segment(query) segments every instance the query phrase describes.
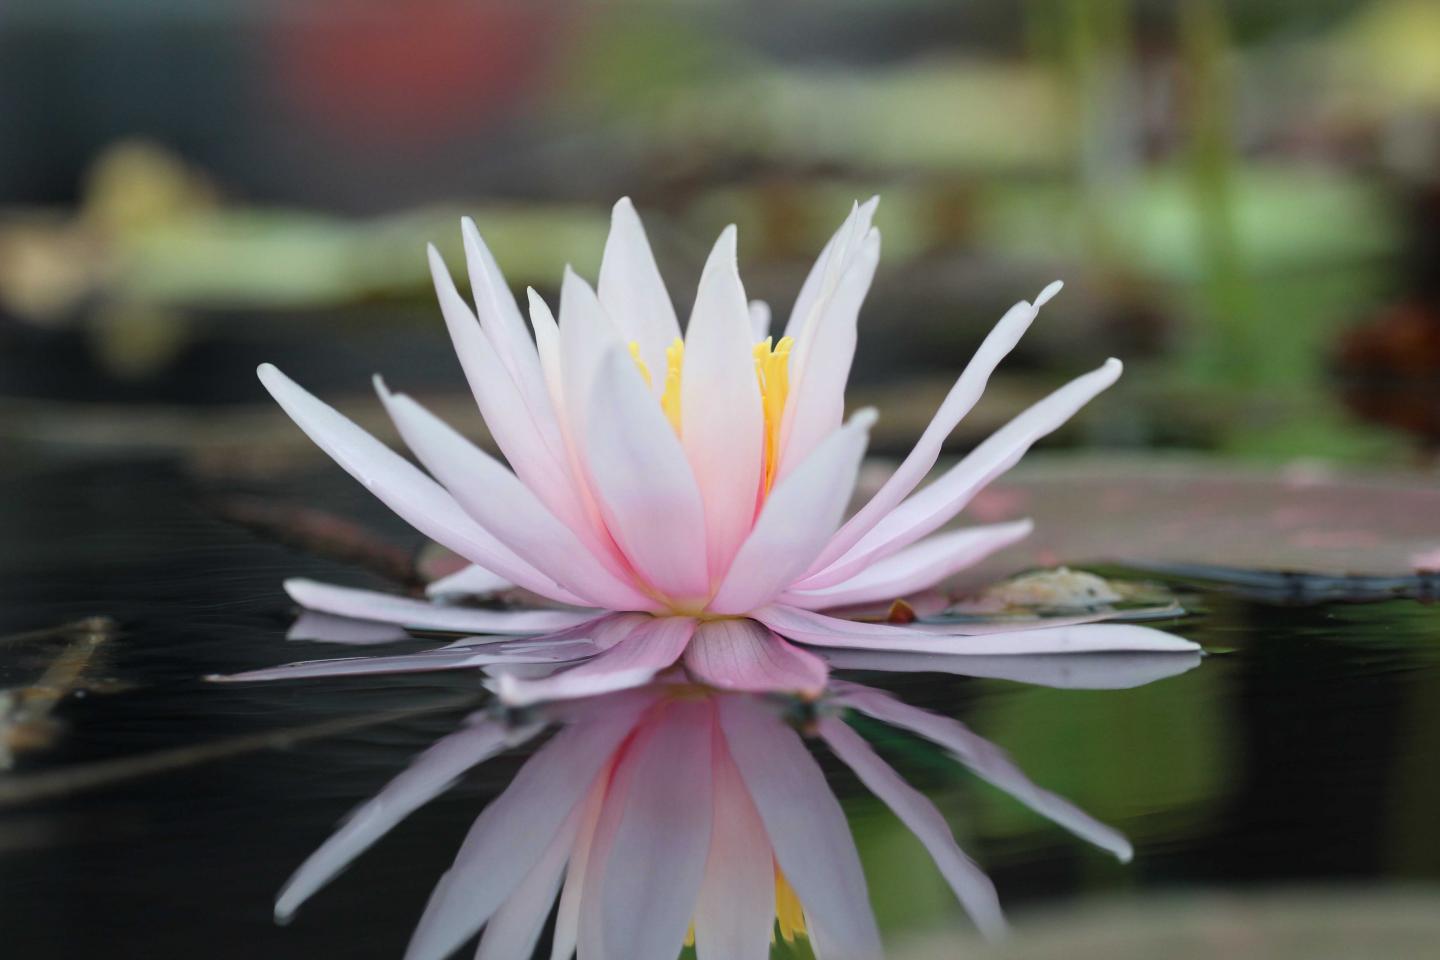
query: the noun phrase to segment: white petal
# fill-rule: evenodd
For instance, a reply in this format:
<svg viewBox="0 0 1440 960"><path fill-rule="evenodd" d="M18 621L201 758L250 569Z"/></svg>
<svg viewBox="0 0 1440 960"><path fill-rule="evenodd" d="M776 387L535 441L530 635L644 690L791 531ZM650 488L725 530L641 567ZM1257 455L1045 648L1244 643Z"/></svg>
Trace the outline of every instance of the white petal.
<svg viewBox="0 0 1440 960"><path fill-rule="evenodd" d="M875 416L873 410L862 410L817 448L803 465L776 485L762 508L761 514L739 551L708 609L720 614L743 614L779 595L813 560L839 525L854 489L858 469Z"/></svg>
<svg viewBox="0 0 1440 960"><path fill-rule="evenodd" d="M509 787L485 808L467 836L452 867L436 886L407 950L405 960L443 960L475 933L511 894L540 859L553 836L560 829L651 700L637 697L614 702L585 722L566 727L525 764Z"/></svg>
<svg viewBox="0 0 1440 960"><path fill-rule="evenodd" d="M832 295L817 304L815 317L795 343L790 360L790 386L781 432L781 455L777 477L784 479L841 423L844 414L845 390L856 346L858 313L872 281L880 254L880 234L872 229L864 238L853 260L839 278Z"/></svg>
<svg viewBox="0 0 1440 960"><path fill-rule="evenodd" d="M586 799L580 807L581 819L575 839L573 852L568 865L553 930L551 960L568 960L575 955L578 944L578 928L581 904L584 896L584 879L588 870L589 856L603 803L611 780L612 762L600 774Z"/></svg>
<svg viewBox="0 0 1440 960"><path fill-rule="evenodd" d="M599 610L490 610L437 604L382 592L337 586L299 578L285 580L284 589L295 602L308 609L340 616L399 625L412 628L476 634L508 634L523 635L545 633L579 625L600 616Z"/></svg>
<svg viewBox="0 0 1440 960"><path fill-rule="evenodd" d="M764 422L748 323L748 312L736 262L735 229L732 225L722 233L706 263L687 330L681 387L682 442L705 504L709 574L717 579L722 576L753 523L762 467Z"/></svg>
<svg viewBox="0 0 1440 960"><path fill-rule="evenodd" d="M837 701L889 725L907 729L945 748L977 775L1056 824L1095 845L1110 852L1123 862L1129 862L1134 851L1123 835L1091 817L1063 798L1035 785L1000 748L978 736L957 720L911 707L879 691L844 682L837 684Z"/></svg>
<svg viewBox="0 0 1440 960"><path fill-rule="evenodd" d="M261 382L303 431L344 469L417 530L455 552L535 592L563 603L584 603L521 559L473 521L439 484L328 405L314 397L270 364L264 364L257 370Z"/></svg>
<svg viewBox="0 0 1440 960"><path fill-rule="evenodd" d="M1180 653L1121 653L977 656L835 649L823 651L823 657L835 670L940 673L962 676L1009 680L1020 683L1066 689L1108 690L1133 688L1183 673L1198 666L1204 658L1200 652Z"/></svg>
<svg viewBox="0 0 1440 960"><path fill-rule="evenodd" d="M598 651L594 645L580 641L534 646L528 641L505 641L483 644L470 643L463 646L454 645L413 654L330 659L296 662L273 667L227 675L212 675L205 678L212 682L250 682L427 672L505 665L566 662L593 656Z"/></svg>
<svg viewBox="0 0 1440 960"><path fill-rule="evenodd" d="M499 267L471 219L465 216L462 220L462 234L477 316L482 327L509 374L528 412L553 446L558 440L554 411L544 381L535 346L528 335L526 324ZM551 450L558 455L559 449L556 445Z"/></svg>
<svg viewBox="0 0 1440 960"><path fill-rule="evenodd" d="M586 878L587 906L598 912L601 956L631 960L673 960L679 953L696 906L710 844L712 817L711 746L714 733L713 705L705 700L676 700L666 704L632 741L618 768L600 820Z"/></svg>
<svg viewBox="0 0 1440 960"><path fill-rule="evenodd" d="M833 751L886 806L890 808L926 848L955 894L986 937L995 938L1005 933L1006 925L994 886L983 872L957 845L947 823L932 801L905 783L844 721L828 716L819 722L819 733Z"/></svg>
<svg viewBox="0 0 1440 960"><path fill-rule="evenodd" d="M758 343L766 339L769 335L772 317L771 309L766 301L756 299L749 302L748 308L751 336L753 343Z"/></svg>
<svg viewBox="0 0 1440 960"><path fill-rule="evenodd" d="M481 937L475 960L510 960L533 957L536 946L560 887L575 838L585 815L585 804L577 804L534 867L486 925Z"/></svg>
<svg viewBox="0 0 1440 960"><path fill-rule="evenodd" d="M699 682L724 690L797 692L816 695L823 691L828 673L825 662L812 653L793 646L761 624L747 619L721 619L702 622L685 650L684 661L687 671Z"/></svg>
<svg viewBox="0 0 1440 960"><path fill-rule="evenodd" d="M638 343L641 356L654 377L653 385L657 394L663 389L666 348L681 335L677 317L660 274L641 222L628 198L623 198L613 207L611 228L602 259L598 285L599 298L625 340Z"/></svg>
<svg viewBox="0 0 1440 960"><path fill-rule="evenodd" d="M426 585L426 594L430 597L453 596L483 596L512 588L514 584L478 565L470 564L451 574L439 578Z"/></svg>
<svg viewBox="0 0 1440 960"><path fill-rule="evenodd" d="M585 460L604 520L620 549L646 581L670 598L694 600L709 593L704 512L700 491L682 448L660 407L644 388L627 353L613 348L606 355L590 396L585 439Z"/></svg>
<svg viewBox="0 0 1440 960"><path fill-rule="evenodd" d="M973 356L910 453L880 489L841 529L816 562L816 569L822 568L840 557L914 490L935 464L945 440L982 395L991 373L1019 341L1036 317L1038 307L1057 292L1061 286L1057 281L1042 292L1035 306L1023 301L1015 305L1002 317Z"/></svg>
<svg viewBox="0 0 1440 960"><path fill-rule="evenodd" d="M536 702L593 696L641 686L680 658L695 629L695 621L689 618L666 617L652 619L636 628L626 638L574 668L537 680L522 680L510 674L501 674L496 681L497 692L504 702L514 705L528 705Z"/></svg>
<svg viewBox="0 0 1440 960"><path fill-rule="evenodd" d="M1016 464L1034 442L1060 426L1087 402L1115 382L1121 371L1120 361L1112 359L1098 369L1067 384L1014 418L948 471L885 516L841 558L797 585L797 589L821 589L846 580L870 565L943 526L959 512L981 488Z"/></svg>
<svg viewBox="0 0 1440 960"><path fill-rule="evenodd" d="M410 449L473 518L523 560L593 605L615 610L644 610L656 605L632 585L609 572L601 558L592 554L569 527L557 520L515 475L405 394L390 394L377 379L377 389L390 415Z"/></svg>
<svg viewBox="0 0 1440 960"><path fill-rule="evenodd" d="M526 742L543 728L539 723L515 730L476 715L465 728L436 742L375 796L353 811L340 828L300 866L283 888L274 907L277 920L286 921L301 904L410 813L447 789L462 773L507 748Z"/></svg>
<svg viewBox="0 0 1440 960"><path fill-rule="evenodd" d="M566 523L578 516L571 479L564 458L564 447L557 420L551 410L532 411L522 392L494 346L457 290L439 254L432 245L429 249L430 266L440 305L456 352L492 438L517 474Z"/></svg>
<svg viewBox="0 0 1440 960"><path fill-rule="evenodd" d="M879 562L846 581L821 590L788 592L781 598L786 603L811 609L860 604L897 599L930 587L1027 536L1033 527L1029 520L970 528L938 534L914 544Z"/></svg>
<svg viewBox="0 0 1440 960"><path fill-rule="evenodd" d="M798 642L826 647L952 654L994 655L1017 654L1079 654L1109 651L1160 652L1190 652L1200 649L1194 642L1151 628L1127 624L1094 624L1048 627L997 629L991 624L957 624L950 628L955 632L947 635L906 625L852 621L776 604L752 612L752 616L780 634Z"/></svg>
<svg viewBox="0 0 1440 960"><path fill-rule="evenodd" d="M778 864L803 905L808 920L827 932L833 952L825 954L826 960L873 960L882 953L860 861L846 819L820 768L801 741L768 704L748 697L721 697L717 705L727 744L767 831Z"/></svg>
<svg viewBox="0 0 1440 960"><path fill-rule="evenodd" d="M847 266L852 262L861 238L867 235L880 198L873 197L864 204L853 204L850 214L825 245L803 284L786 325L784 335L800 339L808 323L812 322L818 305L831 294Z"/></svg>
<svg viewBox="0 0 1440 960"><path fill-rule="evenodd" d="M713 769L714 818L705 875L694 916L695 946L698 960L739 960L769 957L775 910L774 858L764 827L737 768L720 741L716 745Z"/></svg>

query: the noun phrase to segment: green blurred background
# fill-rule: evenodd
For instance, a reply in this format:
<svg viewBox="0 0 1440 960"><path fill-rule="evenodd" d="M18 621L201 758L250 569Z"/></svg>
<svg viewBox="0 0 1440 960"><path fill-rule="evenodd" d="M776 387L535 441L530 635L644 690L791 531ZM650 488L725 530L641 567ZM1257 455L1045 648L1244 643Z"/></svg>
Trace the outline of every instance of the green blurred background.
<svg viewBox="0 0 1440 960"><path fill-rule="evenodd" d="M428 287L422 245L433 238L459 264L458 215L474 214L514 285L552 293L565 262L593 276L613 199L634 196L683 311L710 240L726 222L738 222L748 292L785 312L813 256L854 198L880 193L885 259L863 317L854 399L883 405L878 452L902 450L994 318L1057 276L1068 282L956 443L962 446L1044 391L1113 353L1130 364L1124 384L1061 437L1091 445L1204 451L1273 463L1302 459L1433 466L1440 425L1440 11L1432 0L974 0L808 3L651 3L314 0L310 2L9 0L0 13L0 449L23 455L59 448L178 448L203 464L253 464L256 450L300 439L272 416L250 371L272 359L368 422L367 375L376 368L453 413L466 406Z"/></svg>

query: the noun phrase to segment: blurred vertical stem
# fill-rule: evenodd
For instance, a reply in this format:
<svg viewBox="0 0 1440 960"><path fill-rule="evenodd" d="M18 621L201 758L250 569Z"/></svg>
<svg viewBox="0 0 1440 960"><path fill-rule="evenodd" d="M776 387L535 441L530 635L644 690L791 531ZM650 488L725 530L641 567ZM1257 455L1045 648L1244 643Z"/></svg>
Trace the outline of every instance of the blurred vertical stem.
<svg viewBox="0 0 1440 960"><path fill-rule="evenodd" d="M1188 365L1191 374L1200 380L1251 388L1257 384L1261 355L1251 323L1255 321L1236 231L1234 192L1236 160L1233 142L1233 94L1230 70L1228 31L1221 0L1183 0L1178 9L1181 56L1188 87L1189 150L1188 163L1201 267L1203 316L1196 328Z"/></svg>
<svg viewBox="0 0 1440 960"><path fill-rule="evenodd" d="M1139 162L1138 114L1135 108L1131 60L1132 34L1132 0L1032 0L1027 6L1026 28L1031 49L1039 58L1053 61L1071 102L1071 160L1077 178L1082 247L1094 266L1104 273L1122 271L1126 260L1116 239L1112 211L1118 207L1118 197Z"/></svg>

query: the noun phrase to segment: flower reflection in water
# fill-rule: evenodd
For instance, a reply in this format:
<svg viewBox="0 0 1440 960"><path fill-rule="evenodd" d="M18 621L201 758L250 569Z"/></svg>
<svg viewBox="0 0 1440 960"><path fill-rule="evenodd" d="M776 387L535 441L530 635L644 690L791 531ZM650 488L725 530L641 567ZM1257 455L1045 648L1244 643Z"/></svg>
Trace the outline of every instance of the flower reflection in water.
<svg viewBox="0 0 1440 960"><path fill-rule="evenodd" d="M964 907L987 936L1006 928L993 885L956 844L938 808L899 777L843 719L849 710L927 738L980 777L1062 827L1125 861L1132 855L1126 838L1028 779L1001 750L951 718L911 707L878 690L837 680L819 700L720 691L693 683L676 669L641 687L598 696L473 715L462 729L437 742L346 821L296 872L277 900L276 915L282 920L407 815L445 790L465 771L553 726L559 729L524 765L511 785L482 812L431 896L405 956L411 960L446 958L483 927L478 956L484 960L531 957L558 898L551 958L670 960L692 941L700 958L764 958L774 937L805 937L821 959L880 957L881 947L857 850L841 808L801 734L817 737L919 838ZM998 674L1067 686L1129 687L1193 667L1199 656L1116 654L1092 656L1078 672L1030 657L996 658L989 667Z"/></svg>

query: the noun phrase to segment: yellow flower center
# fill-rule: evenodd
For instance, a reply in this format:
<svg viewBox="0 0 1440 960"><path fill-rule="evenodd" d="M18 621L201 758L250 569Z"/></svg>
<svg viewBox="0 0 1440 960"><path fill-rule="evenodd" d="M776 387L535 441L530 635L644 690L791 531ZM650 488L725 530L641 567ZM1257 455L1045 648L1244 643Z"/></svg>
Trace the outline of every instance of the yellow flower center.
<svg viewBox="0 0 1440 960"><path fill-rule="evenodd" d="M773 485L778 462L780 430L789 389L788 362L794 343L793 337L783 337L777 342L768 337L753 347L757 385L761 396L764 426L763 446L764 468L761 496L767 495ZM681 380L684 356L684 341L678 338L666 349L666 370L660 402L663 411L678 437L682 432L681 409ZM638 342L633 341L628 344L631 355L647 386L654 384L651 373L641 356Z"/></svg>

